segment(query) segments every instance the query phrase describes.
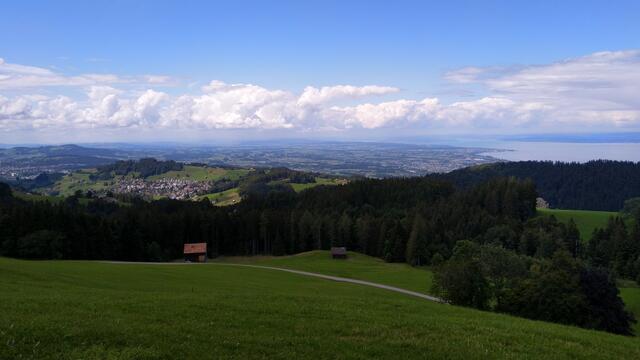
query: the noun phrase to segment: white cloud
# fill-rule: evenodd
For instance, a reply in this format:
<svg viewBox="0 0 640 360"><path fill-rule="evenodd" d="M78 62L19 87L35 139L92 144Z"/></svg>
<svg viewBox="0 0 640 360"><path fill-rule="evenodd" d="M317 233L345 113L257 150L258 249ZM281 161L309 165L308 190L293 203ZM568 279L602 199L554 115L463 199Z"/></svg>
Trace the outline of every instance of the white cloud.
<svg viewBox="0 0 640 360"><path fill-rule="evenodd" d="M8 63L4 59L0 58L0 90L5 89L39 88L48 87L79 87L103 84L143 84L174 84L173 79L167 76L155 75L133 76L119 76L112 74L84 74L69 76L61 74L45 68Z"/></svg>
<svg viewBox="0 0 640 360"><path fill-rule="evenodd" d="M311 87L311 86L306 87L298 99L299 106L318 105L332 101L347 98L356 98L377 95L384 95L398 92L399 88L372 85L359 87L348 85L338 85L336 86L327 86L320 88Z"/></svg>
<svg viewBox="0 0 640 360"><path fill-rule="evenodd" d="M84 128L193 129L293 129L303 131L326 129L338 130L387 128L454 129L490 129L502 131L524 128L551 130L585 128L599 129L640 127L640 51L602 52L545 65L498 68L469 67L446 73L445 79L464 87L483 87L485 95L475 99L445 103L434 97L419 99L398 99L399 88L374 85L363 86L343 85L319 87L308 86L298 93L251 84L230 84L215 80L202 87L200 93L168 94L153 89L154 84L171 82L169 77L149 75L128 78L111 75L86 74L77 76L67 76L42 68L7 63L0 58L0 89L23 89L21 94L11 97L0 95L0 129L69 129ZM86 89L86 98L34 94L32 90L63 83ZM395 94L397 100L373 102L371 97ZM121 84L139 80L146 85L141 91Z"/></svg>
<svg viewBox="0 0 640 360"><path fill-rule="evenodd" d="M617 126L640 121L640 79L640 50L627 50L629 51L601 52L550 64L515 68L464 68L446 74L445 77L451 81L463 84L477 83L484 86L490 93L506 97L517 103L531 103L542 104L550 110L555 121L592 124L596 123L609 124Z"/></svg>

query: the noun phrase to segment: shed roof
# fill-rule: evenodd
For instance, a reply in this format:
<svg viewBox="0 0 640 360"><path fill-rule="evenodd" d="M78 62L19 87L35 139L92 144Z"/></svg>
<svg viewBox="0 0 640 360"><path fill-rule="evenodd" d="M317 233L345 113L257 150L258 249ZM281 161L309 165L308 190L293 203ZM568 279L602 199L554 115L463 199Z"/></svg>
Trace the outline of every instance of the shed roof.
<svg viewBox="0 0 640 360"><path fill-rule="evenodd" d="M207 244L205 243L186 243L188 244L184 244L184 254L189 254L206 253L207 251Z"/></svg>
<svg viewBox="0 0 640 360"><path fill-rule="evenodd" d="M346 247L332 247L331 250L331 254L334 255L346 255L347 253Z"/></svg>

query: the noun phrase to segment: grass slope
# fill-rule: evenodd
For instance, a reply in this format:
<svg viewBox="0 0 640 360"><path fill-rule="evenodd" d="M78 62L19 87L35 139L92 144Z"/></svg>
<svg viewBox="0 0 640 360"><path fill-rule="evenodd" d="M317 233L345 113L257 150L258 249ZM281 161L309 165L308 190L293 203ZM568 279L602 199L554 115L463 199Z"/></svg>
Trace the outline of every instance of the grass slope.
<svg viewBox="0 0 640 360"><path fill-rule="evenodd" d="M347 260L332 260L328 251L313 251L290 256L274 257L266 256L244 257L223 257L213 260L218 262L251 264L281 267L349 278L370 281L420 292L430 295L433 273L427 268L416 268L402 263L387 263L380 259L358 253L350 252ZM620 292L627 309L635 314L636 318L640 320L640 290L634 281L620 281ZM636 335L640 335L640 324L636 323L635 327Z"/></svg>
<svg viewBox="0 0 640 360"><path fill-rule="evenodd" d="M58 193L60 196L65 197L73 195L78 190L85 193L89 190L98 191L106 189L108 181L94 181L90 179L90 175L95 172L95 169L88 169L84 170L80 170L66 175L52 186L52 190Z"/></svg>
<svg viewBox="0 0 640 360"><path fill-rule="evenodd" d="M619 215L615 212L599 211L577 210L545 209L538 209L539 214L548 216L553 215L560 221L565 223L569 221L569 219L573 218L579 230L583 240L589 240L594 230L593 229L606 227L609 217Z"/></svg>
<svg viewBox="0 0 640 360"><path fill-rule="evenodd" d="M13 191L13 196L20 199L28 201L41 202L49 201L51 203L57 203L62 201L65 199L62 197L54 196L37 194L27 193L19 191Z"/></svg>
<svg viewBox="0 0 640 360"><path fill-rule="evenodd" d="M634 314L637 320L640 321L640 288L636 286L632 287L625 287L620 289L621 296L625 304L626 309ZM636 336L640 336L640 323L636 323L634 326Z"/></svg>
<svg viewBox="0 0 640 360"><path fill-rule="evenodd" d="M231 189L217 193L203 195L199 197L199 199L206 198L213 202L217 206L226 206L238 203L241 199L239 192L239 188L233 188Z"/></svg>
<svg viewBox="0 0 640 360"><path fill-rule="evenodd" d="M636 339L434 303L382 290L268 270L217 265L135 265L66 261L22 261L0 258L0 358L75 359L139 359L296 358L468 358L572 358L613 359L640 357L640 348Z"/></svg>
<svg viewBox="0 0 640 360"><path fill-rule="evenodd" d="M349 251L347 260L332 260L329 251L323 251L317 250L290 256L273 257L269 256L243 257L223 257L215 259L216 262L239 263L273 266L318 273L375 282L424 293L430 293L432 279L432 273L425 268L416 268L403 263L387 263L380 259Z"/></svg>
<svg viewBox="0 0 640 360"><path fill-rule="evenodd" d="M186 165L179 171L170 171L162 174L149 177L148 180L156 180L166 178L187 179L197 181L214 181L226 178L230 180L237 180L248 173L250 169L229 169L210 167Z"/></svg>
<svg viewBox="0 0 640 360"><path fill-rule="evenodd" d="M303 183L305 184L297 183L291 183L292 188L297 192L301 192L301 191L321 185L343 185L347 183L347 180L343 179L334 178L330 178L316 177L316 183Z"/></svg>

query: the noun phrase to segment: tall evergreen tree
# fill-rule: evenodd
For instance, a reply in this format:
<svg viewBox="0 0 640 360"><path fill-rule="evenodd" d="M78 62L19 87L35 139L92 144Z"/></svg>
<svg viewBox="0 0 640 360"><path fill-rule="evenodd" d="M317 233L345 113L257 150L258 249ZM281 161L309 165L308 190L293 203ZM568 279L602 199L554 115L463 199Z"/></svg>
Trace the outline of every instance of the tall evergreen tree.
<svg viewBox="0 0 640 360"><path fill-rule="evenodd" d="M426 254L425 254L427 243L427 227L424 219L420 214L416 214L414 220L411 232L407 244L405 257L407 262L415 266L419 266L424 264L426 259Z"/></svg>

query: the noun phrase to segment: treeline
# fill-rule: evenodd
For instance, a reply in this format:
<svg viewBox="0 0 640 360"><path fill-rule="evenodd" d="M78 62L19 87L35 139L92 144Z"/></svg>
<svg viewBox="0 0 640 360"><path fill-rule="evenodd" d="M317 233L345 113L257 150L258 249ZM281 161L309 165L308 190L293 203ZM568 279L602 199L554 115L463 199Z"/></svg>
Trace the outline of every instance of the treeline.
<svg viewBox="0 0 640 360"><path fill-rule="evenodd" d="M612 217L605 228L595 230L586 248L586 256L593 265L612 269L615 273L624 278L637 280L640 284L640 214L636 214L631 226L627 225L621 217Z"/></svg>
<svg viewBox="0 0 640 360"><path fill-rule="evenodd" d="M633 226L630 230L621 217L612 217L605 229L595 229L590 243L584 244L580 241L580 234L572 219L566 224L558 222L554 217L534 217L524 222L519 233L516 228L500 226L489 229L481 238L458 242L450 258L442 262L431 261L434 268L434 292L455 304L502 312L534 319L570 324L622 334L630 335L635 318L625 310L615 283L615 277L640 280L640 211L636 209L633 213Z"/></svg>
<svg viewBox="0 0 640 360"><path fill-rule="evenodd" d="M322 186L297 194L288 186L259 186L247 189L242 202L236 206L221 208L212 206L208 201L190 202L163 200L149 202L133 199L126 207L108 199L88 199L87 205L81 205L77 196L73 196L60 203L26 202L7 194L0 207L2 253L7 256L49 258L144 260L167 260L181 257L182 245L188 242L207 242L212 256L220 255L288 254L338 245L392 261L407 261L418 264L428 264L437 252L447 259L457 239L478 237L495 226L516 226L535 213L535 191L532 183L501 179L464 191L456 191L449 183L423 178L409 179L365 180L334 187ZM27 250L37 243L42 252Z"/></svg>
<svg viewBox="0 0 640 360"><path fill-rule="evenodd" d="M433 288L435 293L455 304L500 312L533 319L573 325L627 335L633 335L632 326L636 321L632 313L626 311L614 279L606 269L592 266L572 256L567 250L556 250L551 257L531 257L515 253L493 243L481 245L468 241L459 241L454 249L453 254L447 262L435 266Z"/></svg>
<svg viewBox="0 0 640 360"><path fill-rule="evenodd" d="M495 177L505 177L512 176L522 179L532 179L536 184L538 193L554 208L612 211L619 211L623 206L625 200L631 198L640 196L640 163L618 161L598 160L585 163L565 163L561 162L537 161L508 162L483 165L462 169L445 174L430 175L434 177L451 181L457 186L466 187L481 183Z"/></svg>
<svg viewBox="0 0 640 360"><path fill-rule="evenodd" d="M105 180L113 178L113 175L119 175L123 176L134 172L144 178L155 175L159 175L171 171L178 171L183 169L183 164L172 160L164 161L159 161L153 158L145 158L138 160L121 160L111 164L97 167L97 172L91 175L91 180Z"/></svg>

